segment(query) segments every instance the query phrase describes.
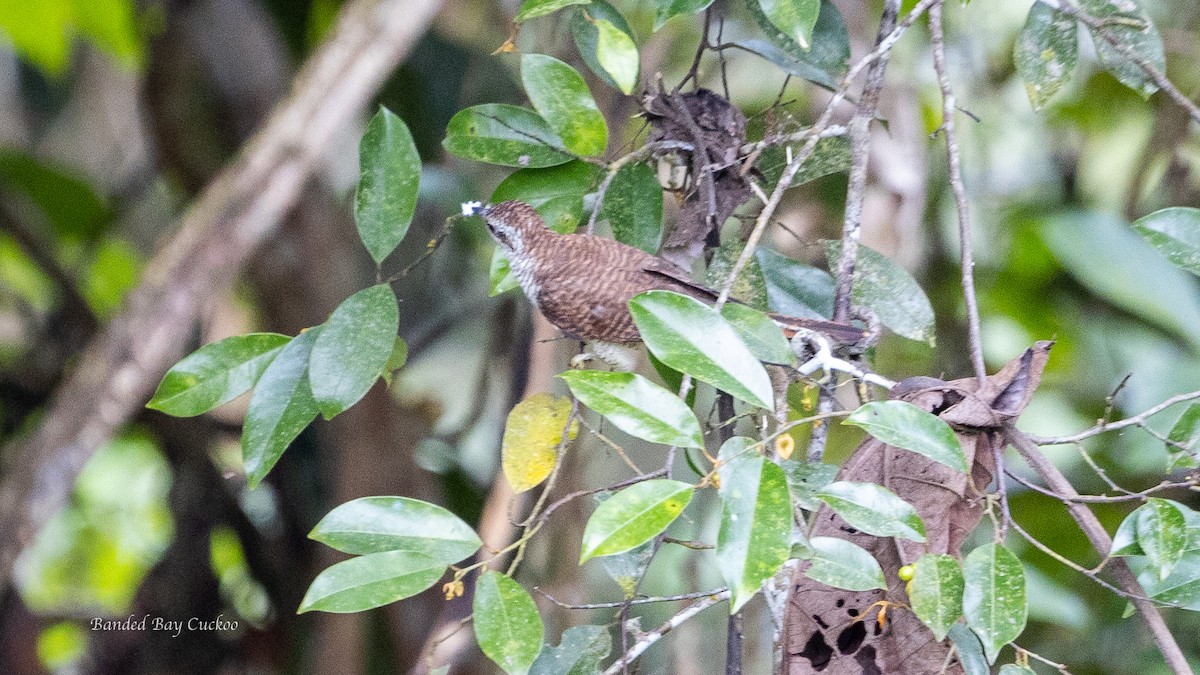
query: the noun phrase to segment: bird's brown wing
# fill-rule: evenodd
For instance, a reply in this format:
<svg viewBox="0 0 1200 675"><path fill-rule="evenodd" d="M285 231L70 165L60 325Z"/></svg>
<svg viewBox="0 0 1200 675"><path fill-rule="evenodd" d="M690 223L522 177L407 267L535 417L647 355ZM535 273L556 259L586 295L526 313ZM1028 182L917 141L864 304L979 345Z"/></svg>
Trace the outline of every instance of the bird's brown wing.
<svg viewBox="0 0 1200 675"><path fill-rule="evenodd" d="M649 256L642 264L642 269L653 277L658 277L667 282L665 290L672 290L686 294L701 300L714 301L718 295L715 291L694 281L685 270L661 258ZM682 286L682 289L674 286Z"/></svg>

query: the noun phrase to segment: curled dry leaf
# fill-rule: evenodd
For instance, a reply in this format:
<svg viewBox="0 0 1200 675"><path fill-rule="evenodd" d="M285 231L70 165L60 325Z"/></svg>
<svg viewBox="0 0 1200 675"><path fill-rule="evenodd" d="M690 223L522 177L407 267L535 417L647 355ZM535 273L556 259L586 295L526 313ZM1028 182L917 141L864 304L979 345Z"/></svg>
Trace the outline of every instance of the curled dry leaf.
<svg viewBox="0 0 1200 675"><path fill-rule="evenodd" d="M956 656L945 671L941 670L951 646L938 640L911 612L889 613L884 627L880 627L870 606L879 600L905 598L904 583L892 570L914 563L923 553L958 555L963 542L982 516L981 502L973 496L986 490L994 475L994 445L1003 442L997 430L1023 412L1039 382L1052 342L1038 342L981 384L973 378L946 382L935 378L915 377L899 382L892 392L892 398L908 402L940 417L952 426L967 456L970 474L961 473L927 458L868 437L840 470L836 480L882 483L915 508L925 524L927 543L875 537L856 531L826 506L819 511L812 535L839 537L867 549L887 572L888 591L877 590L854 592L836 589L808 579L804 574L808 562L797 566L784 622L784 672L794 675L819 672L825 675L880 673L907 675L935 675L940 672L963 673Z"/></svg>

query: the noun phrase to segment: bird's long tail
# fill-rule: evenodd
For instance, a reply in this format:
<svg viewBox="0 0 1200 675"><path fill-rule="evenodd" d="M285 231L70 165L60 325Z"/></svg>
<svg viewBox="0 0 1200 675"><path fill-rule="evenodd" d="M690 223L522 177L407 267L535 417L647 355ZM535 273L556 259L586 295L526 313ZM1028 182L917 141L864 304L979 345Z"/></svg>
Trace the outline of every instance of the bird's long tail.
<svg viewBox="0 0 1200 675"><path fill-rule="evenodd" d="M767 315L780 326L789 339L793 337L799 332L806 330L822 333L839 343L852 345L860 342L868 336L868 332L858 327L842 323L819 319L792 317L775 313L771 313Z"/></svg>

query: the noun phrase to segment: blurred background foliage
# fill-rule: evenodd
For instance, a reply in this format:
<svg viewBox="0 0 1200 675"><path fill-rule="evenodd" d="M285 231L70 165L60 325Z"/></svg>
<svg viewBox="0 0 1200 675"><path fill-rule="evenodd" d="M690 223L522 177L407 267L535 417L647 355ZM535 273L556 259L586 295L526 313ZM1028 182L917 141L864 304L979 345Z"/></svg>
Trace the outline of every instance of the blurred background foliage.
<svg viewBox="0 0 1200 675"><path fill-rule="evenodd" d="M563 387L529 366L530 345L541 339L525 301L515 294L487 297L491 244L482 228L466 225L397 288L411 361L388 393L377 391L351 413L305 432L262 488L246 491L237 446L243 400L198 420L170 420L149 411L93 458L79 478L72 501L20 557L16 588L0 604L1 672L396 672L413 666L431 627L454 612L434 591L397 606L352 616L292 615L299 597L315 573L334 558L303 536L331 506L368 494L400 494L436 501L476 524L495 478L505 414L525 391ZM254 128L334 21L339 0L0 0L0 441L15 438L37 421L46 397L97 328L117 311L185 204ZM974 210L977 268L987 361L995 368L1037 339L1057 338L1049 370L1021 425L1044 436L1078 431L1105 414L1133 413L1196 385L1200 367L1200 285L1151 251L1127 226L1130 220L1165 206L1200 206L1200 139L1181 110L1159 95L1144 100L1099 68L1085 41L1076 78L1040 113L1033 112L1014 70L1011 48L1031 1L978 0L948 7L948 54L960 104L976 120L962 123L966 179ZM923 26L895 49L874 142L863 241L911 270L932 298L937 317L936 347L892 336L875 349L877 370L895 379L917 374L963 376L968 368L954 220L941 141L931 139L942 109ZM436 23L378 97L410 127L425 166L418 216L397 260L413 260L463 199L487 199L506 171L449 158L440 147L447 121L461 107L484 102L522 102L514 55L488 55L505 41L517 1L447 0ZM350 221L350 193L357 178L356 129L350 129L278 236L264 249L228 297L206 309L195 345L254 329L291 333L317 322L375 273ZM1081 673L1155 673L1165 668L1139 623L1122 617L1125 603L1049 558L1013 540L1029 569L1031 626L1019 643ZM585 507L575 504L529 552L521 580L573 601L617 600L621 591L596 562L578 569L560 550L575 550ZM815 240L839 236L846 176L834 173L789 193L768 244L806 262L823 258ZM616 0L641 44L643 81L657 71L675 83L689 66L701 26L694 18L676 18L654 36L651 3ZM1200 6L1191 0L1144 0L1165 41L1169 76L1188 95L1200 92ZM1108 477L1134 490L1159 482L1168 459L1163 444L1146 433L1129 431L1088 441L1090 456ZM705 61L700 80L754 115L778 98L785 74L752 54L729 51L724 80L717 60ZM722 660L724 617L710 612L678 631L643 664L643 672L701 673ZM1084 566L1099 562L1058 502L1010 487L1015 517L1035 536ZM238 630L168 636L91 630L91 621L163 611L238 620ZM720 584L703 557L667 548L649 572L643 591L666 595ZM584 432L581 450L568 460L571 486L598 486L617 478L615 454ZM525 25L515 46L580 63L561 14ZM641 128L634 102L587 74L620 147ZM872 41L882 4L839 1L857 58ZM748 671L769 671L771 630L760 602L747 616ZM1047 448L1083 492L1107 486L1075 447ZM781 97L790 112L810 121L827 99L823 91L793 79ZM1166 617L1192 661L1200 658L1200 617L1172 610ZM539 601L553 634L571 624L612 622L611 612L570 612ZM712 539L717 524L684 517L671 532L682 539ZM839 461L860 441L860 431L835 427L828 461ZM1108 505L1096 509L1112 532L1130 507ZM727 40L754 32L736 10L725 27ZM662 622L670 607L640 609L644 627ZM1166 434L1180 412L1158 415L1151 427ZM475 653L461 672L486 672L490 665ZM563 368L573 345L563 340L554 373ZM647 449L607 428L635 454ZM1200 500L1186 493L1171 496L1198 509Z"/></svg>

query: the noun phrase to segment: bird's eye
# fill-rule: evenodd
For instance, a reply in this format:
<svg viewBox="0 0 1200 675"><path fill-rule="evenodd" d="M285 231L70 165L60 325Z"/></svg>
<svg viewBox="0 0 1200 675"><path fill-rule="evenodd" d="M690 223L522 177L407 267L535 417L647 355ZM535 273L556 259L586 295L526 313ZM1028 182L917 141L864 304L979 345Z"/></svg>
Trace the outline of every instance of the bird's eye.
<svg viewBox="0 0 1200 675"><path fill-rule="evenodd" d="M511 248L510 240L509 239L503 228L495 226L491 221L487 221L487 226L492 235L506 248Z"/></svg>

